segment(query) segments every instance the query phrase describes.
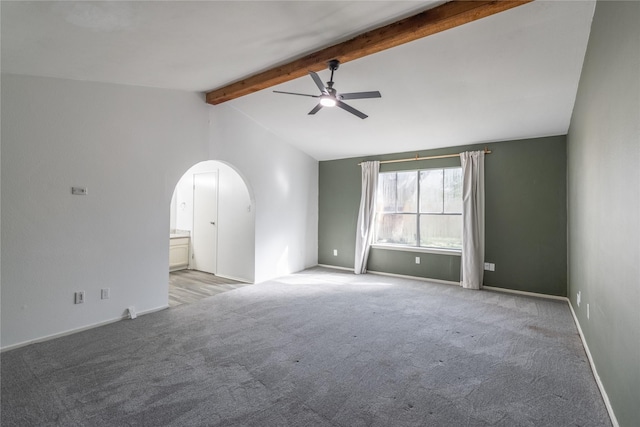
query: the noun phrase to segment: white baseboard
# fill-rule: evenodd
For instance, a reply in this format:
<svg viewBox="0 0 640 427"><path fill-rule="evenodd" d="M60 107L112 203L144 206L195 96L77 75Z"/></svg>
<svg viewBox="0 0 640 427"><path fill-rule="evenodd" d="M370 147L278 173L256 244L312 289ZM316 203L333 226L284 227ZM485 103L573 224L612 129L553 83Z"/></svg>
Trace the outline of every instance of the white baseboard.
<svg viewBox="0 0 640 427"><path fill-rule="evenodd" d="M43 342L62 337L98 327L103 326L130 318L128 314L124 314L124 315L104 321L98 322L78 328L76 328L57 333L34 339L25 341L0 348L0 353L33 344ZM166 304L165 306L157 307L137 313L138 316L148 314L170 308Z"/></svg>
<svg viewBox="0 0 640 427"><path fill-rule="evenodd" d="M542 298L551 299L563 301L568 301L567 297L552 295L523 291L497 287L487 286L483 286L482 289L486 289L488 290L501 292L510 293L521 295Z"/></svg>
<svg viewBox="0 0 640 427"><path fill-rule="evenodd" d="M241 278L228 275L220 274L215 274L215 276L223 278L240 282L250 284L252 284L255 283L244 278Z"/></svg>
<svg viewBox="0 0 640 427"><path fill-rule="evenodd" d="M375 271L367 271L367 273L377 275L392 277L402 278L422 281L436 283L440 284L460 286L460 282L449 281L445 280L428 278L424 277L416 276L405 275Z"/></svg>
<svg viewBox="0 0 640 427"><path fill-rule="evenodd" d="M323 264L317 264L318 267L322 267L327 268L340 270L353 272L355 270L352 268L350 268L338 266Z"/></svg>
<svg viewBox="0 0 640 427"><path fill-rule="evenodd" d="M423 281L444 284L451 285L455 285L459 286L459 282L448 281L444 280L428 278L416 276L404 275L392 273L381 272L368 270L366 274L371 274L392 277L403 278ZM327 268L348 271L352 272L355 270L353 268L349 268L330 265L324 264L319 264L316 266Z"/></svg>
<svg viewBox="0 0 640 427"><path fill-rule="evenodd" d="M601 394L613 426L614 427L619 427L619 423L616 417L607 394L603 384L599 376L592 356L584 335L577 317L570 300L567 298L568 303L575 323L584 348L590 364L591 369Z"/></svg>

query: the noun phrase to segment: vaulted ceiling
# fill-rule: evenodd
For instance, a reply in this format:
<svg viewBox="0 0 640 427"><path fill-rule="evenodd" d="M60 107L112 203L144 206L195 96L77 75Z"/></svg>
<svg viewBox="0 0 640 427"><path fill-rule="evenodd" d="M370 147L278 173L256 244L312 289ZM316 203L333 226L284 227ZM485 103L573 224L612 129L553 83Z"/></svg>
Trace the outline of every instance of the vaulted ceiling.
<svg viewBox="0 0 640 427"><path fill-rule="evenodd" d="M304 76L209 108L234 108L289 143L319 160L405 151L413 151L464 144L562 134L568 130L595 4L590 1L546 1L538 0L474 22L343 64L333 78L339 92L379 90L383 98L348 101L352 105L370 116L364 121L342 110L325 108L312 117L306 114L318 102L314 98L274 94L272 90L317 94L318 90L310 77ZM66 2L22 2L1 3L2 72L206 92L365 32L445 2L366 1ZM329 80L329 70L318 72L323 80Z"/></svg>

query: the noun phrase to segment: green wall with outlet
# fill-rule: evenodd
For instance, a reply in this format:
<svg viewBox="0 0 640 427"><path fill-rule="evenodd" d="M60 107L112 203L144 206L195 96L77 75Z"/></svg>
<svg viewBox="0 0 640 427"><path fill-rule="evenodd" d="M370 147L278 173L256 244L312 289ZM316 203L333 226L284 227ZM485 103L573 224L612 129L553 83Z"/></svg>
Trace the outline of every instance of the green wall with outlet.
<svg viewBox="0 0 640 427"><path fill-rule="evenodd" d="M442 149L420 151L419 156L429 156L488 148L493 152L485 157L486 237L485 260L495 264L495 272L485 271L484 285L553 295L566 296L567 284L567 255L566 238L567 234L566 185L566 136L498 142ZM415 157L416 152L408 152L319 162L319 264L353 269L355 248L355 232L360 199L361 180L359 162L366 160L388 160ZM460 256L372 248L367 270L456 282L460 280ZM459 157L381 165L381 171L404 170L456 166L460 166ZM415 257L420 257L420 264L416 264Z"/></svg>
<svg viewBox="0 0 640 427"><path fill-rule="evenodd" d="M619 425L623 427L640 426L640 170L640 25L640 2L597 1L567 140L568 156L568 196L569 226L568 286L570 299L599 378L605 390ZM579 304L577 298L578 291L581 295Z"/></svg>

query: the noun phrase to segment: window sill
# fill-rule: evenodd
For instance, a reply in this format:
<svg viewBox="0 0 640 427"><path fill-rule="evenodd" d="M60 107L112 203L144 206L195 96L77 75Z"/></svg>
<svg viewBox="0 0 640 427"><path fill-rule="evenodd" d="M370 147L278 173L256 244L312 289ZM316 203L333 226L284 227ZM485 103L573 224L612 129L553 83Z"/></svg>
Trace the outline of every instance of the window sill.
<svg viewBox="0 0 640 427"><path fill-rule="evenodd" d="M432 248L424 247L405 246L401 245L379 244L372 244L371 247L375 249L391 250L395 251L414 252L447 255L457 256L461 256L461 250L457 249Z"/></svg>

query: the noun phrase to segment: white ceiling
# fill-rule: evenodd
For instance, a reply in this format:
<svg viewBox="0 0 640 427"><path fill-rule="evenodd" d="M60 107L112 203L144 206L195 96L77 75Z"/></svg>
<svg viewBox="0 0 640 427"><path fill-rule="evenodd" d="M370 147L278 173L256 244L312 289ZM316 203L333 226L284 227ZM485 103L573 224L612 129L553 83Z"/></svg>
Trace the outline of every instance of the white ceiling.
<svg viewBox="0 0 640 427"><path fill-rule="evenodd" d="M325 108L312 117L306 114L317 102L311 98L274 94L272 89L313 94L318 90L308 76L226 103L318 160L396 152L411 151L481 142L566 134L569 125L594 9L595 1L537 1L490 17L340 66L334 77L338 92L380 90L383 99L352 100L347 103L371 116L364 121L342 110ZM444 2L358 1L62 2L1 2L2 72L195 91L207 91L414 13ZM329 71L319 73L326 82Z"/></svg>

